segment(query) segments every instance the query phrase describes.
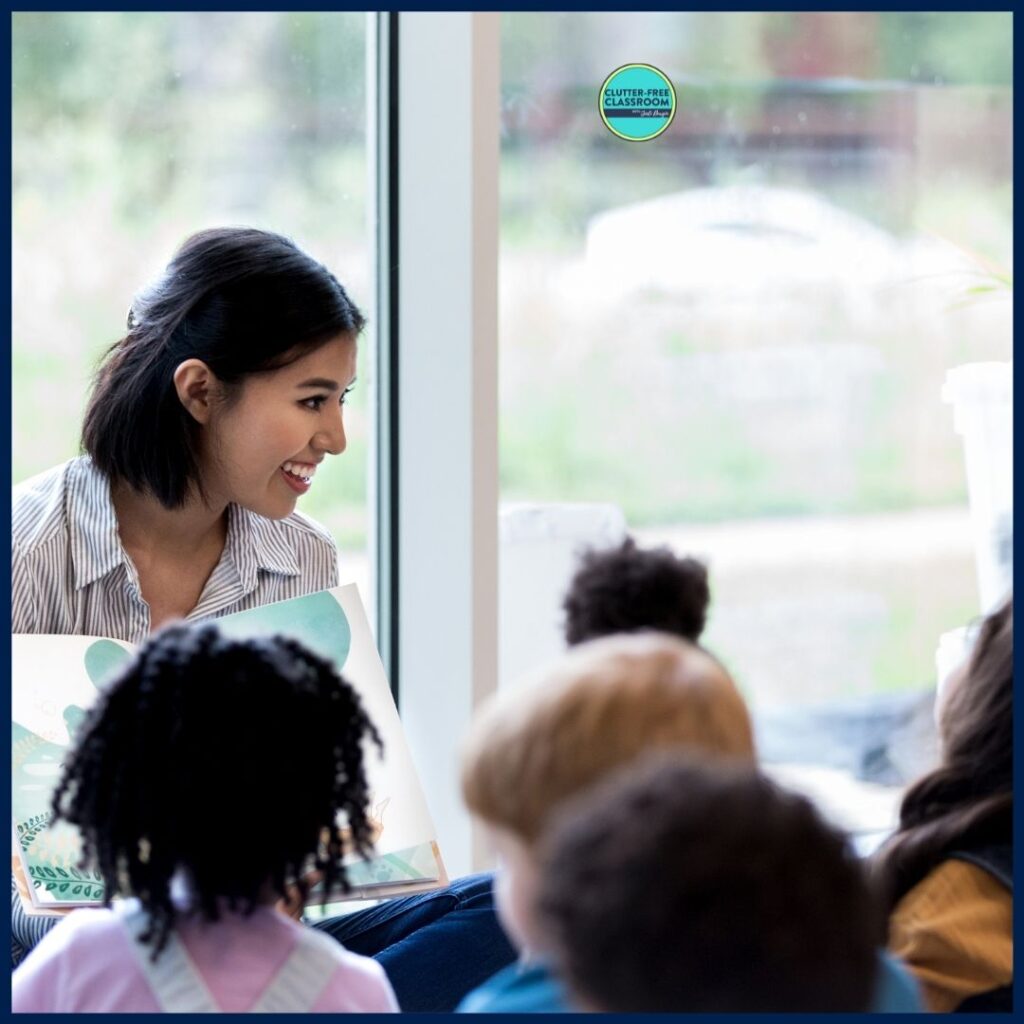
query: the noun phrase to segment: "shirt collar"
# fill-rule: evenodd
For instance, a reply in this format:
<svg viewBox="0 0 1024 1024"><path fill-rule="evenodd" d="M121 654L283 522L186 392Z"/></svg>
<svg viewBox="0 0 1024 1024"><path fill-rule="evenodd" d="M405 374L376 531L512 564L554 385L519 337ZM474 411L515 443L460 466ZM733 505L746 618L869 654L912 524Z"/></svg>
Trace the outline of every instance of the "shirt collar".
<svg viewBox="0 0 1024 1024"><path fill-rule="evenodd" d="M286 533L273 522L241 506L231 504L229 508L228 534L225 549L225 555L230 555L235 563L241 580L247 589L255 587L259 570L281 575L298 576L300 572L293 547L286 543Z"/></svg>
<svg viewBox="0 0 1024 1024"><path fill-rule="evenodd" d="M69 527L74 555L75 588L79 590L93 583L127 561L121 541L107 477L95 467L90 457L85 456L81 461L69 492ZM228 531L222 561L228 557L236 567L239 578L247 592L256 588L259 570L288 576L298 576L300 572L293 547L285 542L285 533L271 521L232 503L229 507Z"/></svg>
<svg viewBox="0 0 1024 1024"><path fill-rule="evenodd" d="M110 482L95 466L89 456L80 459L72 476L68 494L69 507L68 511L69 531L72 546L75 588L80 590L109 573L124 562L125 557L118 531L116 517L110 494Z"/></svg>

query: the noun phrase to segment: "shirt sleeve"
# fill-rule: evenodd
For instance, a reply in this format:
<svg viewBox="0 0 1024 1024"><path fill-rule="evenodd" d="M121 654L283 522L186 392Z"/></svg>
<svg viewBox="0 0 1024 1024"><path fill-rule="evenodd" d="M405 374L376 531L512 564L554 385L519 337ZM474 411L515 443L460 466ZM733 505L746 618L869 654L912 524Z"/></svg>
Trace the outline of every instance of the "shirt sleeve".
<svg viewBox="0 0 1024 1024"><path fill-rule="evenodd" d="M34 581L31 574L25 554L16 544L12 544L11 597L12 633L33 633L38 631Z"/></svg>
<svg viewBox="0 0 1024 1024"><path fill-rule="evenodd" d="M965 998L1010 984L1013 976L1012 939L1012 895L983 869L961 861L951 860L944 862L902 898L891 916L889 951L903 961L919 981L926 1008L934 1012L952 1012Z"/></svg>

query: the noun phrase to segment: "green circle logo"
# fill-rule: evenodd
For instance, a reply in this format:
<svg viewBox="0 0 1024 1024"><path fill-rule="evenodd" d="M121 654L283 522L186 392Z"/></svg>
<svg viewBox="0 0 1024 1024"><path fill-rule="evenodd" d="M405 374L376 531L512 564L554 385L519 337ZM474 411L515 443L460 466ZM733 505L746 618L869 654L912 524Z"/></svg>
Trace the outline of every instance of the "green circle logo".
<svg viewBox="0 0 1024 1024"><path fill-rule="evenodd" d="M655 138L667 129L675 116L677 99L673 84L663 72L651 65L640 63L623 65L613 71L602 84L599 95L599 110L605 126L616 136L629 142L642 142Z"/></svg>

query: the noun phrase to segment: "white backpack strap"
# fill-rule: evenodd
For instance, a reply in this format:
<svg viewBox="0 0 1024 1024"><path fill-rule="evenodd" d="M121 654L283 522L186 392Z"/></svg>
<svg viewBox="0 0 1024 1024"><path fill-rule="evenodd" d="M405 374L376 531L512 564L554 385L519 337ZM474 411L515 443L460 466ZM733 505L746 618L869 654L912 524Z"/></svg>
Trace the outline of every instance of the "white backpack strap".
<svg viewBox="0 0 1024 1024"><path fill-rule="evenodd" d="M132 944L138 956L138 962L153 992L162 1012L184 1012L201 1013L220 1012L217 1004L179 938L172 929L169 935L167 943L154 963L151 958L152 947L139 941L141 934L147 929L149 922L148 916L141 906L122 912L122 921L132 940Z"/></svg>
<svg viewBox="0 0 1024 1024"><path fill-rule="evenodd" d="M307 1012L311 1010L339 965L343 949L337 941L320 931L304 927L295 948L249 1012Z"/></svg>

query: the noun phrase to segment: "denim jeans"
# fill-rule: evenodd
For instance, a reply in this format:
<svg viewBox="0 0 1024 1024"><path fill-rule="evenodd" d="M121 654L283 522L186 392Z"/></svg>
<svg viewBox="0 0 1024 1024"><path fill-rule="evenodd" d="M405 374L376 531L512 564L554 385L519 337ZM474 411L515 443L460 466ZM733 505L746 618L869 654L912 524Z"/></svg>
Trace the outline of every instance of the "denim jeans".
<svg viewBox="0 0 1024 1024"><path fill-rule="evenodd" d="M516 954L500 926L493 907L492 888L493 875L486 873L456 879L448 888L419 895L388 900L376 906L344 916L309 923L328 933L353 952L372 957L383 966L403 1012L452 1012L464 996L515 959Z"/></svg>

